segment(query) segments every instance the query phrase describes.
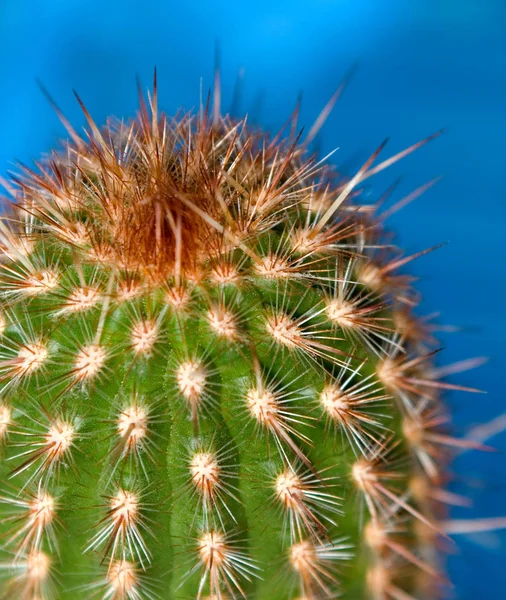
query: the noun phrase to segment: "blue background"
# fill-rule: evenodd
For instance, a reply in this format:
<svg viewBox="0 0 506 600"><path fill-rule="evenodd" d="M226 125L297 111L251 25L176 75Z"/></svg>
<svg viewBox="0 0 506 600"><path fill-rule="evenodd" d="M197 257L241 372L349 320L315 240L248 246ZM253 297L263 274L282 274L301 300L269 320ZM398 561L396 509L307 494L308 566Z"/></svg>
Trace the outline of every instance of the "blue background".
<svg viewBox="0 0 506 600"><path fill-rule="evenodd" d="M221 43L224 104L230 103L237 72L245 68L241 111L250 111L268 128L279 127L292 109L298 93L303 92L302 123L309 127L350 66L359 60L359 70L318 139L322 152L340 146L335 160L352 168L388 135L392 137L385 157L445 126L446 134L369 183L371 198L377 197L397 176L404 175L396 198L441 173L446 177L431 191L389 220L409 253L446 240L450 245L420 260L412 267L421 278L425 312L441 310L441 321L461 326L461 332L443 336L445 364L471 356L490 355L488 365L458 377L458 382L487 389L487 396L456 394L449 396L459 434L504 412L504 358L506 286L504 242L506 194L506 41L506 3L502 0L323 0L190 2L106 0L2 0L0 10L0 175L17 159L28 162L55 144L65 131L35 84L39 77L75 125L84 122L71 91L75 87L99 123L109 114L128 117L136 108L135 75L148 86L155 63L159 71L161 103L167 112L198 106L200 77L206 91L212 84L215 39ZM449 561L457 599L506 598L506 536L504 532L459 537L460 550ZM454 510L455 518L506 516L506 468L504 462L505 432L494 437L497 454L465 453L455 463L456 477L452 488L473 498L474 508Z"/></svg>

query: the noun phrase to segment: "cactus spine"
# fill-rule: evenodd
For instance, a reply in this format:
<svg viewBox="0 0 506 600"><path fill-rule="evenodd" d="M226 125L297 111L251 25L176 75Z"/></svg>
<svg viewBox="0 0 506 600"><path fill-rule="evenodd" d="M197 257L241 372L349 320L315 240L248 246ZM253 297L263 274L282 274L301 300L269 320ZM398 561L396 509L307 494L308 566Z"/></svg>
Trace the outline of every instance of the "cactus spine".
<svg viewBox="0 0 506 600"><path fill-rule="evenodd" d="M392 161L373 166L377 152L351 180L338 176L331 166L307 153L307 144L288 134L272 138L242 122L208 112L169 119L158 112L156 90L147 104L142 100L138 117L127 124L111 121L100 131L85 110L89 127L84 138L68 126L70 140L62 150L43 159L34 171L24 167L8 186L15 201L2 222L0 395L2 580L3 597L27 600L60 598L147 599L281 599L370 598L377 600L438 597L444 582L438 548L449 447L459 442L444 432L446 417L439 392L456 386L440 381L433 363L433 326L412 314L417 302L410 277L398 272L410 259L394 248L376 207L363 204L356 186Z"/></svg>

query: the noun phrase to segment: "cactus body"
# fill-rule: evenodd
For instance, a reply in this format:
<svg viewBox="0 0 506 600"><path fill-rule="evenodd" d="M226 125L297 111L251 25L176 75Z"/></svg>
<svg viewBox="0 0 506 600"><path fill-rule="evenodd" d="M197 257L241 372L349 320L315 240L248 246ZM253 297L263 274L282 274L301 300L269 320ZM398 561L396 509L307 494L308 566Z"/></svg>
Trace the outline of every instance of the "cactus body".
<svg viewBox="0 0 506 600"><path fill-rule="evenodd" d="M410 286L413 279L397 271L410 260L395 250L373 207L363 205L353 189L374 170L370 162L350 181L307 154L305 145L290 136L271 138L239 122L205 113L170 120L157 113L156 95L130 124L113 123L100 131L89 117L89 135L82 139L72 130L66 149L43 160L36 171L25 169L11 183L16 202L2 224L0 402L2 578L3 597L27 600L60 598L149 599L315 599L336 597L385 599L436 598L441 582L437 547L440 489L446 473L446 447L455 441L440 430L446 421L438 393L443 386L433 366L431 327L411 314L417 299Z"/></svg>

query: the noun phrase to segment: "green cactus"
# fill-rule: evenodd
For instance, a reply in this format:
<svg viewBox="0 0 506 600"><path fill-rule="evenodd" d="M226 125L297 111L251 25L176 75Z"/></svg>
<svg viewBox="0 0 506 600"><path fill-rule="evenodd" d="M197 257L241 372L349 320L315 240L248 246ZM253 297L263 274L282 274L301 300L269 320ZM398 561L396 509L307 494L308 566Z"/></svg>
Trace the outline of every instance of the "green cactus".
<svg viewBox="0 0 506 600"><path fill-rule="evenodd" d="M379 151L349 180L307 152L307 144L289 133L273 137L210 110L169 120L157 111L156 91L131 123L110 122L100 131L86 112L89 128L85 138L68 126L70 140L63 149L43 159L34 171L23 166L7 186L14 200L2 221L0 385L2 592L6 599L100 598L116 600L234 598L270 599L371 598L377 600L439 597L445 586L438 546L445 514L442 491L448 467L447 447L459 442L444 432L446 418L439 392L456 386L439 381L433 364L434 326L412 314L417 302L410 277L398 272L410 259L395 248L377 206L364 204L356 191L361 182L393 161L372 165Z"/></svg>

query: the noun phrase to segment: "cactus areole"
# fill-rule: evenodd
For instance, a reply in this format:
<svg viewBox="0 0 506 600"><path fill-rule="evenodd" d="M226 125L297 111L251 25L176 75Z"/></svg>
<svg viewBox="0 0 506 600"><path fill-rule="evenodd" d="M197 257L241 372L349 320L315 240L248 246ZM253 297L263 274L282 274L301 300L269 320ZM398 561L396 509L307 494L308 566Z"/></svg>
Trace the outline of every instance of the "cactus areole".
<svg viewBox="0 0 506 600"><path fill-rule="evenodd" d="M156 88L134 120L97 127L84 108L89 127L83 136L67 125L70 140L31 169L22 166L6 185L12 199L1 220L0 478L1 588L3 598L29 600L92 598L117 600L194 599L318 600L331 598L389 600L439 597L445 583L439 551L445 508L440 501L448 471L448 448L455 440L445 433L446 414L440 398L441 390L456 387L440 380L434 365L434 326L413 314L418 298L403 267L415 256L405 256L393 244L378 205L363 204L360 183L392 162L377 160L378 150L352 178L308 153L306 141L287 131L273 137L242 122L207 110L170 119L157 111Z"/></svg>

